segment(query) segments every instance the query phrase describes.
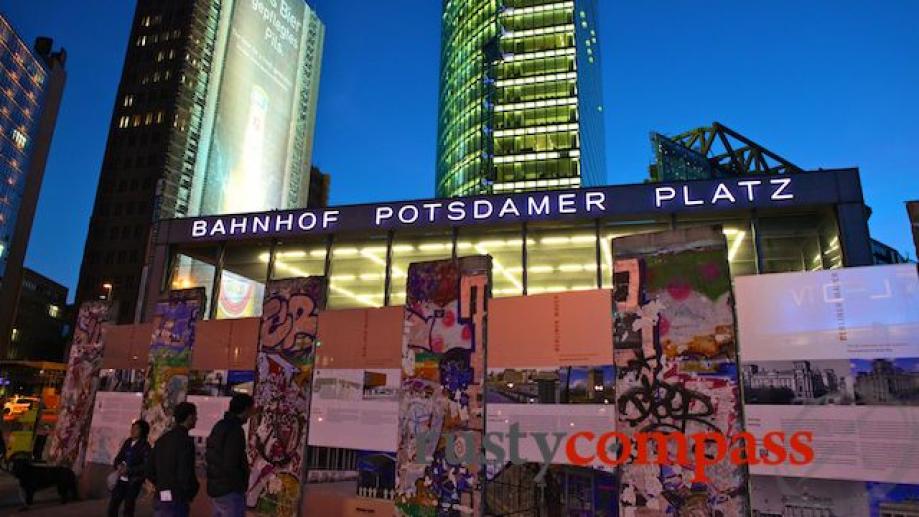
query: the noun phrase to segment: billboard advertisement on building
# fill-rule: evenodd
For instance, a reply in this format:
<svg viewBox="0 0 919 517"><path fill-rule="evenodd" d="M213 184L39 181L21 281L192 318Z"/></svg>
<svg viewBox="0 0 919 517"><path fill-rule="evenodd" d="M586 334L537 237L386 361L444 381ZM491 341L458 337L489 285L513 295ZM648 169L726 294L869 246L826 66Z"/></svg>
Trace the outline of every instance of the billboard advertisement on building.
<svg viewBox="0 0 919 517"><path fill-rule="evenodd" d="M200 214L236 213L284 208L292 174L299 174L301 164L293 162L299 95L302 79L302 58L306 18L311 13L303 0L247 0L233 2L211 140L209 146Z"/></svg>

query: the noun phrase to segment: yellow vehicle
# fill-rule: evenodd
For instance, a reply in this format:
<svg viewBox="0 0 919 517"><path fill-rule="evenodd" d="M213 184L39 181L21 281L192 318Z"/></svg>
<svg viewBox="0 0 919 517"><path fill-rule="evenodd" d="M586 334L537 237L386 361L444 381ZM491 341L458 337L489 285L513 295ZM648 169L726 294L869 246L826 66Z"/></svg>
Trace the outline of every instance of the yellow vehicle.
<svg viewBox="0 0 919 517"><path fill-rule="evenodd" d="M3 416L4 420L14 420L34 407L38 406L40 401L39 397L29 396L14 395L11 399L4 404L3 411Z"/></svg>

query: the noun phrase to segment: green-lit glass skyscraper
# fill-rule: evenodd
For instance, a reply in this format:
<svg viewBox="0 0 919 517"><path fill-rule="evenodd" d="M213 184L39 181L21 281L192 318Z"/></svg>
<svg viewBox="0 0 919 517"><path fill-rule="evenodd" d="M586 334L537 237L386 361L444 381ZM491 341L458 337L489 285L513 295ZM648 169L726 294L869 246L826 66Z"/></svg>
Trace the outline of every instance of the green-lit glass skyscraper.
<svg viewBox="0 0 919 517"><path fill-rule="evenodd" d="M436 190L439 197L588 186L606 183L597 16L597 0L443 0L443 12Z"/></svg>

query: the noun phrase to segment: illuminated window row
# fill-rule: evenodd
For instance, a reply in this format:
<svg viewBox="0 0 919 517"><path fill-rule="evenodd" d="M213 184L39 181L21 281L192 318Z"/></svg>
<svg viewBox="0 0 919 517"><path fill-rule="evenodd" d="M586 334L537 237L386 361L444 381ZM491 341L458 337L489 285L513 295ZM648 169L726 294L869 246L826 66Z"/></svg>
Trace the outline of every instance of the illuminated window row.
<svg viewBox="0 0 919 517"><path fill-rule="evenodd" d="M157 112L148 112L144 115L140 114L136 114L132 116L126 115L119 117L118 128L138 127L142 125L161 124L164 120L164 111L159 111Z"/></svg>
<svg viewBox="0 0 919 517"><path fill-rule="evenodd" d="M522 15L553 10L570 9L574 7L574 1L565 1L549 4L545 4L520 8L516 8L510 7L502 12L502 16L507 16Z"/></svg>
<svg viewBox="0 0 919 517"><path fill-rule="evenodd" d="M495 111L497 112L512 111L524 109L529 109L545 107L571 105L575 105L579 102L576 96L574 97L549 99L547 100L532 101L495 106Z"/></svg>
<svg viewBox="0 0 919 517"><path fill-rule="evenodd" d="M570 123L568 124L557 124L542 126L498 130L494 131L494 136L496 137L515 136L530 135L569 131L577 131L580 125L576 123Z"/></svg>
<svg viewBox="0 0 919 517"><path fill-rule="evenodd" d="M511 79L500 80L496 81L496 86L500 87L522 85L572 79L577 79L577 72L565 72L563 73L557 73Z"/></svg>
<svg viewBox="0 0 919 517"><path fill-rule="evenodd" d="M522 181L506 183L494 183L494 192L497 193L527 189L535 189L579 187L581 181L579 177L565 178L545 180L538 180Z"/></svg>
<svg viewBox="0 0 919 517"><path fill-rule="evenodd" d="M551 34L570 32L573 32L575 28L573 24L564 24L546 27L513 31L510 31L502 34L502 39L510 39Z"/></svg>
<svg viewBox="0 0 919 517"><path fill-rule="evenodd" d="M538 160L548 160L562 158L561 153L557 152L545 152L541 153L530 153L514 155L500 156L493 157L493 163L508 163L529 161ZM578 149L573 149L567 152L567 157L579 157L580 153Z"/></svg>
<svg viewBox="0 0 919 517"><path fill-rule="evenodd" d="M503 61L508 62L547 58L572 55L576 54L576 48L564 48L562 49L558 49L518 54L513 54L504 56Z"/></svg>

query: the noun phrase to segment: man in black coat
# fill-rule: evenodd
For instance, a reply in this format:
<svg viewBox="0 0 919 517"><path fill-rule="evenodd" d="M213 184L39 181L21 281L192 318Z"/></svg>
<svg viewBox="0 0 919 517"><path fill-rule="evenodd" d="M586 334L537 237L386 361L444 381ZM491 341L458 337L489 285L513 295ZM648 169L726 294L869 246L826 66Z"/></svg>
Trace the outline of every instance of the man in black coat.
<svg viewBox="0 0 919 517"><path fill-rule="evenodd" d="M117 517L122 503L124 504L123 516L128 517L133 517L135 509L135 503L143 484L145 477L145 469L151 449L148 439L150 426L145 420L137 420L132 424L130 437L123 444L113 463L118 475L118 480L112 491L108 512L108 517Z"/></svg>
<svg viewBox="0 0 919 517"><path fill-rule="evenodd" d="M254 399L249 394L238 393L232 397L229 407L222 420L215 425L206 441L207 492L212 501L215 517L244 517L246 508L245 497L249 474L249 470L246 452L246 438L243 426L255 412Z"/></svg>
<svg viewBox="0 0 919 517"><path fill-rule="evenodd" d="M155 485L154 505L156 517L189 517L190 504L199 490L199 485L195 472L195 448L193 439L188 434L190 429L194 428L197 420L197 411L194 403L182 402L176 406L173 413L175 425L157 440L152 451L151 458L147 465L147 478Z"/></svg>

